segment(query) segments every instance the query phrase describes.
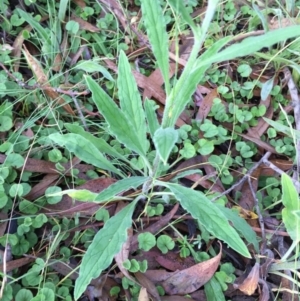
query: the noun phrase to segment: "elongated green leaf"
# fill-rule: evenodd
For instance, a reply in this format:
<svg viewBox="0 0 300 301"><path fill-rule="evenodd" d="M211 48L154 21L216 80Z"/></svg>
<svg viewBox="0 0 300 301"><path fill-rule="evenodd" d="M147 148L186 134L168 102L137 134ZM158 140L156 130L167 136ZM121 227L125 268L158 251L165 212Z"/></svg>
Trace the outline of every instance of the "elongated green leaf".
<svg viewBox="0 0 300 301"><path fill-rule="evenodd" d="M45 43L49 41L50 37L45 29L41 26L39 22L34 19L31 15L19 8L16 8L17 11L22 18L28 23L29 23L32 28L35 29L42 39L43 40L42 43Z"/></svg>
<svg viewBox="0 0 300 301"><path fill-rule="evenodd" d="M156 0L152 1L146 0L142 0L141 4L145 25L150 43L152 47L152 50L162 74L164 79L166 90L168 96L170 88L169 81L169 67L168 34L167 36L165 21L159 1Z"/></svg>
<svg viewBox="0 0 300 301"><path fill-rule="evenodd" d="M60 0L59 6L58 17L61 22L64 22L66 15L66 11L68 6L69 0L62 0L61 2Z"/></svg>
<svg viewBox="0 0 300 301"><path fill-rule="evenodd" d="M170 154L178 139L178 133L175 129L171 128L167 128L163 129L164 128L159 128L155 133L153 139L153 140L156 150L159 153L160 157L164 164L166 164Z"/></svg>
<svg viewBox="0 0 300 301"><path fill-rule="evenodd" d="M264 102L267 99L270 94L272 90L273 89L275 76L273 76L273 77L269 79L264 83L263 83L261 91L261 98Z"/></svg>
<svg viewBox="0 0 300 301"><path fill-rule="evenodd" d="M256 234L250 226L243 218L239 216L237 212L234 211L219 204L215 204L223 213L226 217L227 219L231 221L234 227L238 232L242 234L242 236L250 243L254 245L255 251L259 252L259 247L257 238Z"/></svg>
<svg viewBox="0 0 300 301"><path fill-rule="evenodd" d="M219 62L236 58L249 55L265 47L269 47L279 42L284 41L290 38L294 38L295 37L300 36L300 26L299 25L295 26L290 26L281 29L270 31L261 36L251 37L247 38L240 43L235 44L228 47L222 51L215 55L210 58L208 58L202 62L203 65L210 64L215 62Z"/></svg>
<svg viewBox="0 0 300 301"><path fill-rule="evenodd" d="M300 241L300 203L299 196L295 187L292 181L288 175L282 174L281 178L283 195L282 193L282 202L285 207L282 211L282 218L288 233L294 242Z"/></svg>
<svg viewBox="0 0 300 301"><path fill-rule="evenodd" d="M61 191L49 194L46 195L50 197L57 196L66 195L68 195L72 198L78 201L87 202L93 202L95 198L96 198L98 194L85 189L69 189L67 190Z"/></svg>
<svg viewBox="0 0 300 301"><path fill-rule="evenodd" d="M196 60L190 69L187 65L180 78L172 90L170 95L166 101L166 106L163 117L163 122L162 120L163 127L173 127L180 115L184 110L186 106L189 102L192 95L195 92L197 85L202 79L207 69L209 68L210 64L204 65L202 63L202 57L204 61L212 56L213 56L223 47L231 40L231 37L226 37L221 39L212 45L201 57Z"/></svg>
<svg viewBox="0 0 300 301"><path fill-rule="evenodd" d="M135 176L137 177L132 177L124 179L121 180L111 185L99 193L93 202L100 203L106 202L115 198L119 194L132 188L132 189L136 189L137 187L141 185L149 179L147 177L143 177Z"/></svg>
<svg viewBox="0 0 300 301"><path fill-rule="evenodd" d="M263 117L263 119L278 131L283 133L289 136L290 137L297 137L295 138L300 139L300 131L296 130L295 130L292 128L282 124L277 121L274 121L268 118Z"/></svg>
<svg viewBox="0 0 300 301"><path fill-rule="evenodd" d="M250 253L242 240L232 226L230 226L228 219L224 215L220 209L214 204L202 193L198 191L175 184L160 182L160 184L169 188L173 193L176 199L180 202L182 207L186 210L206 228L206 230L216 237L222 240L239 253L246 257L251 257Z"/></svg>
<svg viewBox="0 0 300 301"><path fill-rule="evenodd" d="M95 136L90 133L85 131L83 127L78 125L69 123L65 123L64 125L67 130L72 133L80 135L86 139L90 142L101 152L111 156L122 160L130 164L131 163L130 161L126 159L126 157L121 154L114 148L107 143L104 139L95 137Z"/></svg>
<svg viewBox="0 0 300 301"><path fill-rule="evenodd" d="M202 23L201 30L201 37L203 40L204 42L205 37L210 25L215 13L215 11L219 2L219 0L209 0L205 15L205 17Z"/></svg>
<svg viewBox="0 0 300 301"><path fill-rule="evenodd" d="M85 71L86 72L90 73L95 72L99 72L107 79L113 82L115 81L107 69L94 60L85 60L83 61L79 61L74 67L74 69L80 69Z"/></svg>
<svg viewBox="0 0 300 301"><path fill-rule="evenodd" d="M205 293L207 300L212 301L224 301L226 300L224 295L222 287L220 283L214 275L204 286Z"/></svg>
<svg viewBox="0 0 300 301"><path fill-rule="evenodd" d="M145 102L145 112L148 125L151 136L153 138L155 132L159 127L159 123L157 119L156 110L156 109L160 107L152 100L146 99Z"/></svg>
<svg viewBox="0 0 300 301"><path fill-rule="evenodd" d="M86 80L88 87L92 92L92 97L99 111L104 117L109 126L111 132L118 140L120 142L127 146L130 149L143 156L145 156L144 146L141 145L139 140L136 136L135 129L130 120L128 120L122 111L118 107L114 102L96 82L90 77L86 75Z"/></svg>
<svg viewBox="0 0 300 301"><path fill-rule="evenodd" d="M75 283L74 298L78 300L92 280L98 277L104 269L106 269L111 263L115 255L120 251L123 244L127 239L127 231L132 222L132 215L137 202L137 199L129 204L106 222L103 227L95 236L92 243L91 243L83 257L79 272L79 276Z"/></svg>
<svg viewBox="0 0 300 301"><path fill-rule="evenodd" d="M120 53L118 69L118 82L117 80L118 88L118 94L120 102L120 106L127 119L131 121L135 129L136 136L142 146L144 146L144 152L146 152L146 148L148 144L146 138L146 131L145 114L142 105L142 101L137 86L135 79L131 71L130 65L126 56L122 50Z"/></svg>
<svg viewBox="0 0 300 301"><path fill-rule="evenodd" d="M112 164L107 160L97 148L86 139L79 135L70 133L68 134L62 135L58 133L54 133L49 136L49 140L50 139L62 147L65 146L69 151L74 153L78 158L97 167L113 172L123 177L122 173Z"/></svg>

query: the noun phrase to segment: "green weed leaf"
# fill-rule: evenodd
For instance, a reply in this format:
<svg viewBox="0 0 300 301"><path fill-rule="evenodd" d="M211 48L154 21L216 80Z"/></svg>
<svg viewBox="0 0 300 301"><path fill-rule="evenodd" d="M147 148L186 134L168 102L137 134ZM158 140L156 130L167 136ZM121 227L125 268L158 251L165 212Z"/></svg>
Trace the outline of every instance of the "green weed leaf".
<svg viewBox="0 0 300 301"><path fill-rule="evenodd" d="M237 43L228 47L222 51L208 59L202 61L203 66L204 65L227 60L235 59L235 58L249 55L265 47L269 47L279 42L284 41L290 38L296 37L300 35L300 26L290 26L280 29L270 31L261 36L251 37L247 38L240 43Z"/></svg>
<svg viewBox="0 0 300 301"><path fill-rule="evenodd" d="M166 164L170 154L178 139L178 133L175 129L171 128L167 128L163 129L164 128L159 128L155 133L153 139L153 141L163 163Z"/></svg>
<svg viewBox="0 0 300 301"><path fill-rule="evenodd" d="M104 169L115 173L123 177L122 173L112 164L108 161L98 149L86 139L78 134L74 134L70 133L68 134L62 135L58 133L54 133L49 136L49 140L50 139L62 147L65 146L69 151L74 153L77 157L84 161L102 169Z"/></svg>
<svg viewBox="0 0 300 301"><path fill-rule="evenodd" d="M300 131L294 129L283 124L277 121L274 121L268 118L263 117L263 119L278 131L283 133L293 138L294 137L299 140L300 138Z"/></svg>
<svg viewBox="0 0 300 301"><path fill-rule="evenodd" d="M199 58L195 62L191 62L191 67L189 61L184 70L181 76L172 90L166 101L166 105L162 121L163 127L173 127L180 115L184 110L189 102L193 93L195 92L197 85L202 79L207 69L209 68L210 64L204 65L202 63L202 58L205 60L213 56L232 39L230 37L226 37L221 39L215 43Z"/></svg>
<svg viewBox="0 0 300 301"><path fill-rule="evenodd" d="M300 214L299 216L300 209L300 205L299 196L295 187L292 181L288 175L282 174L281 178L282 188L283 193L282 194L282 202L285 207L282 211L282 218L288 233L294 242L300 241Z"/></svg>
<svg viewBox="0 0 300 301"><path fill-rule="evenodd" d="M75 289L74 294L75 300L78 300L89 284L91 280L97 278L101 273L105 269L110 265L115 255L120 251L123 244L127 239L127 231L132 222L132 215L138 199L136 199L128 205L105 223L103 228L96 234L91 244L88 248L86 253L84 254L80 268L79 276L75 283Z"/></svg>
<svg viewBox="0 0 300 301"><path fill-rule="evenodd" d="M99 72L107 79L113 82L114 82L114 80L113 78L106 68L101 65L95 60L86 60L84 61L79 61L74 67L74 69L80 69L86 72L91 73L95 72Z"/></svg>
<svg viewBox="0 0 300 301"><path fill-rule="evenodd" d="M207 300L214 301L224 301L226 300L220 284L216 277L212 277L204 286L205 293Z"/></svg>
<svg viewBox="0 0 300 301"><path fill-rule="evenodd" d="M167 96L169 93L169 65L168 36L166 30L165 21L159 1L142 0L141 4L145 26L147 30L148 37L152 47L152 50L157 62L157 64L161 71L164 79L166 90Z"/></svg>
<svg viewBox="0 0 300 301"><path fill-rule="evenodd" d="M239 216L237 212L234 211L219 204L215 204L223 213L226 218L231 221L235 229L240 233L241 233L246 240L253 245L256 251L259 252L259 247L257 238L256 234L250 226L244 219Z"/></svg>
<svg viewBox="0 0 300 301"><path fill-rule="evenodd" d="M151 136L153 139L154 134L159 127L159 123L157 119L156 110L156 109L160 107L152 100L146 99L145 102L145 110L146 118Z"/></svg>
<svg viewBox="0 0 300 301"><path fill-rule="evenodd" d="M86 76L86 80L88 87L92 93L92 97L99 111L104 117L109 126L109 129L114 136L122 143L132 150L144 157L145 157L145 153L144 146L140 142L135 133L135 128L131 122L108 95L104 91L90 76Z"/></svg>
<svg viewBox="0 0 300 301"><path fill-rule="evenodd" d="M222 240L226 243L233 249L244 256L250 258L251 256L247 248L233 227L231 227L228 220L219 208L208 199L203 193L175 184L165 183L161 182L161 185L168 187L173 193L176 199L180 202L182 207L186 210L196 219L201 223L206 230L216 237Z"/></svg>
<svg viewBox="0 0 300 301"><path fill-rule="evenodd" d="M61 22L64 22L65 20L67 7L68 7L69 0L63 0L59 2L59 6L58 17Z"/></svg>
<svg viewBox="0 0 300 301"><path fill-rule="evenodd" d="M137 177L132 177L124 179L121 180L111 185L99 193L94 200L95 203L101 203L109 201L115 198L119 194L132 188L132 189L136 189L137 187L141 185L149 179L147 177L143 177L135 176Z"/></svg>
<svg viewBox="0 0 300 301"><path fill-rule="evenodd" d="M135 134L140 143L144 148L144 152L146 152L146 148L148 144L146 138L146 129L145 114L142 105L142 101L137 86L135 79L131 71L130 65L126 56L122 50L120 53L118 69L118 82L117 80L118 88L118 94L122 111L128 120L131 120L132 125L134 126Z"/></svg>
<svg viewBox="0 0 300 301"><path fill-rule="evenodd" d="M80 135L86 139L96 147L99 151L115 158L121 159L122 160L130 164L130 162L126 157L122 155L114 148L107 143L104 139L96 137L90 133L85 131L82 126L77 125L68 123L63 124L67 130L72 133Z"/></svg>

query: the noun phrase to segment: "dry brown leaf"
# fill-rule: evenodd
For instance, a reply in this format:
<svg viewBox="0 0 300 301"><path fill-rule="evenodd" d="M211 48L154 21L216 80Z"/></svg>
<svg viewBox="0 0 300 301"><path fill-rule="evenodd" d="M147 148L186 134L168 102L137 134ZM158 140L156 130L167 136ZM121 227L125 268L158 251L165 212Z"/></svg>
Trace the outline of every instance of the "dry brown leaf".
<svg viewBox="0 0 300 301"><path fill-rule="evenodd" d="M240 216L245 219L258 219L257 213L256 215L253 211L250 210L247 210L243 208L240 206L232 206L232 209L234 209L238 211L239 215Z"/></svg>
<svg viewBox="0 0 300 301"><path fill-rule="evenodd" d="M195 261L191 258L193 257L181 258L178 253L172 252L168 252L168 253L164 255L160 255L155 258L156 260L160 265L168 270L173 271L182 270L190 267L194 265L195 263Z"/></svg>
<svg viewBox="0 0 300 301"><path fill-rule="evenodd" d="M24 39L23 32L26 31L30 32L32 29L33 28L29 25L27 25L18 35L14 40L13 44L13 48L12 55L14 56L15 60L14 67L14 71L17 72L19 71L20 59L22 51L22 46L24 42ZM48 15L41 18L40 22L42 22L48 19L49 17Z"/></svg>
<svg viewBox="0 0 300 301"><path fill-rule="evenodd" d="M81 30L85 30L91 32L99 32L100 30L99 28L80 18L76 16L72 15L70 19L71 20L72 20L78 23Z"/></svg>
<svg viewBox="0 0 300 301"><path fill-rule="evenodd" d="M82 8L85 8L86 6L86 4L84 0L72 0L72 2L73 2L77 5Z"/></svg>
<svg viewBox="0 0 300 301"><path fill-rule="evenodd" d="M145 274L149 280L150 280L155 284L159 284L164 281L171 277L171 276L176 274L178 272L168 272L165 270L160 269L158 270L147 270L145 273Z"/></svg>
<svg viewBox="0 0 300 301"><path fill-rule="evenodd" d="M146 288L147 292L154 298L154 300L160 301L160 297L157 289L154 284L145 274L146 273L137 272L136 274L135 272L135 277L136 277L139 283L142 287Z"/></svg>
<svg viewBox="0 0 300 301"><path fill-rule="evenodd" d="M17 268L19 268L25 265L34 261L35 261L35 258L24 257L22 258L6 262L6 272L9 272ZM3 263L1 263L0 266L0 272L3 272Z"/></svg>
<svg viewBox="0 0 300 301"><path fill-rule="evenodd" d="M145 287L142 287L140 290L139 296L138 297L138 301L148 301L150 300L148 295L147 290Z"/></svg>
<svg viewBox="0 0 300 301"><path fill-rule="evenodd" d="M123 244L121 249L120 252L115 255L114 259L120 270L123 274L127 278L134 282L136 282L132 276L130 275L128 270L124 268L123 264L129 257L130 244L133 233L132 227L127 230L128 236L126 242ZM118 207L116 210L116 214L118 211Z"/></svg>
<svg viewBox="0 0 300 301"><path fill-rule="evenodd" d="M200 120L201 121L205 119L209 113L213 104L213 100L218 97L218 92L216 87L215 89L211 90L211 92L205 96L201 102L196 116L196 120Z"/></svg>
<svg viewBox="0 0 300 301"><path fill-rule="evenodd" d="M31 172L41 173L52 174L57 174L61 175L61 171L60 173L56 168L54 163L47 161L36 159L31 158L27 158L25 162L25 165L20 168L17 169L19 170L23 170ZM70 163L66 163L62 164L65 169L65 171L64 175L68 175L68 176L72 175L72 174L71 170L74 168L79 169L80 172L86 172L89 170L93 169L93 166L86 164L79 164L74 161L74 162ZM6 159L5 155L0 154L0 163L4 163Z"/></svg>
<svg viewBox="0 0 300 301"><path fill-rule="evenodd" d="M300 24L300 18L283 18L279 20L271 20L269 24L269 29L272 30L278 29L280 28L284 28L286 27L295 25Z"/></svg>
<svg viewBox="0 0 300 301"><path fill-rule="evenodd" d="M62 64L62 57L61 53L57 53L54 59L53 66L52 65L52 70L54 70L56 72L60 71Z"/></svg>
<svg viewBox="0 0 300 301"><path fill-rule="evenodd" d="M43 87L40 88L42 88L46 95L52 99L53 101L57 101L69 114L74 115L75 115L74 111L72 109L69 104L65 103L65 100L61 97L59 95L48 83L48 79L40 63L30 54L25 45L23 45L24 48L23 53L27 61L28 65L34 74L38 83Z"/></svg>
<svg viewBox="0 0 300 301"><path fill-rule="evenodd" d="M222 247L220 247L220 251L218 255L214 257L209 260L202 262L184 270L178 272L173 275L162 283L162 287L163 286L167 294L171 295L178 294L182 295L191 293L195 291L209 281L216 271L220 263L222 251Z"/></svg>
<svg viewBox="0 0 300 301"><path fill-rule="evenodd" d="M245 294L249 296L253 295L256 289L257 289L259 278L259 263L255 263L255 264L252 268L249 274L244 281L240 284L235 284L234 287L237 288Z"/></svg>

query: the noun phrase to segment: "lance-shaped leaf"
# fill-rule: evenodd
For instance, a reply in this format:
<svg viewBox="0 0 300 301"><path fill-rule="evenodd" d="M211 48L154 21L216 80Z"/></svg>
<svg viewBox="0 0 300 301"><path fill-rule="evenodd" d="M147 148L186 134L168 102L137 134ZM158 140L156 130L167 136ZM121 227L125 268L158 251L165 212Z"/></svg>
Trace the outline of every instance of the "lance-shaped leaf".
<svg viewBox="0 0 300 301"><path fill-rule="evenodd" d="M109 126L110 132L117 138L119 142L125 145L130 149L134 151L142 156L145 156L145 148L137 137L135 132L135 128L131 122L125 115L118 107L115 103L105 92L90 76L86 76L86 80L89 90L92 91L92 97L99 111L104 117Z"/></svg>
<svg viewBox="0 0 300 301"><path fill-rule="evenodd" d="M284 41L288 39L300 36L300 25L294 26L288 26L288 27L270 31L260 36L245 38L241 43L237 43L233 45L229 46L217 54L207 59L202 61L202 65L210 64L215 62L219 62L232 59L243 56L249 55L265 47L269 47L279 42Z"/></svg>
<svg viewBox="0 0 300 301"><path fill-rule="evenodd" d="M126 56L122 50L120 53L118 69L118 82L117 80L118 88L118 94L120 102L120 106L127 119L131 121L131 122L134 127L136 136L140 143L144 148L145 153L148 144L146 138L146 129L145 114L143 109L142 102L137 86L135 79L131 71L130 65Z"/></svg>
<svg viewBox="0 0 300 301"><path fill-rule="evenodd" d="M163 129L164 128L159 128L155 133L153 139L153 141L155 145L156 150L164 164L166 164L170 154L178 139L178 133L175 129L171 128L167 128Z"/></svg>
<svg viewBox="0 0 300 301"><path fill-rule="evenodd" d="M300 206L299 195L290 177L283 173L281 177L283 195L282 193L282 202L285 207L282 211L282 215L283 221L287 230L291 238L295 242L300 240Z"/></svg>
<svg viewBox="0 0 300 301"><path fill-rule="evenodd" d="M105 141L104 139L96 137L90 133L85 131L83 127L79 125L69 123L65 123L64 125L67 130L72 133L77 134L83 137L89 141L91 143L100 151L112 157L120 159L124 161L129 164L131 164L131 163L126 157L121 154L114 148Z"/></svg>
<svg viewBox="0 0 300 301"><path fill-rule="evenodd" d="M91 281L99 276L103 270L107 268L111 263L115 255L120 251L123 244L127 239L127 231L132 222L132 215L138 199L136 199L107 221L104 226L95 236L83 257L79 272L79 276L75 283L75 287L74 296L75 300L79 299Z"/></svg>
<svg viewBox="0 0 300 301"><path fill-rule="evenodd" d="M63 147L66 147L69 151L73 153L81 160L91 164L94 166L113 172L123 177L123 175L113 164L108 161L98 149L86 139L79 135L70 133L68 134L62 135L58 133L53 133L49 137L52 141Z"/></svg>
<svg viewBox="0 0 300 301"><path fill-rule="evenodd" d="M132 188L132 189L136 189L137 187L141 185L149 179L146 177L134 176L136 177L132 177L120 180L117 182L111 185L99 193L94 200L95 203L101 203L114 199L119 194Z"/></svg>
<svg viewBox="0 0 300 301"><path fill-rule="evenodd" d="M250 258L251 256L246 246L235 230L230 224L229 221L218 207L213 203L202 193L189 188L184 187L180 185L162 182L159 182L160 184L169 188L173 193L175 197L180 203L182 207L186 210L206 228L206 230L214 236L222 240L226 243L233 249L244 256Z"/></svg>
<svg viewBox="0 0 300 301"><path fill-rule="evenodd" d="M152 50L157 62L157 64L161 71L165 84L166 89L166 93L169 94L169 86L170 88L169 79L169 67L168 34L167 36L165 21L159 1L156 0L152 1L146 0L142 0L141 5L143 14L143 18Z"/></svg>
<svg viewBox="0 0 300 301"><path fill-rule="evenodd" d="M190 58L181 76L177 82L171 93L168 97L166 101L166 105L162 121L163 127L173 127L182 112L183 112L190 100L192 95L195 91L198 83L200 82L209 66L209 64L205 65L201 64L201 58L205 59L213 56L223 47L231 40L231 37L226 37L221 39L215 43L198 59L190 66Z"/></svg>
<svg viewBox="0 0 300 301"><path fill-rule="evenodd" d="M156 109L160 107L152 100L146 99L145 102L145 112L148 125L151 136L153 139L154 134L159 127L159 124L156 113Z"/></svg>

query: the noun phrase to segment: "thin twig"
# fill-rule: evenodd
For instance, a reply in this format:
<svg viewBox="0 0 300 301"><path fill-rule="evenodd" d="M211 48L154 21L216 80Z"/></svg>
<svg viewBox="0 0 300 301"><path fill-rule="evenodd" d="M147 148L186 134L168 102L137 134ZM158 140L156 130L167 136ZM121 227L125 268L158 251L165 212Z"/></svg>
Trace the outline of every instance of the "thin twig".
<svg viewBox="0 0 300 301"><path fill-rule="evenodd" d="M223 192L222 193L211 200L212 201L214 202L223 196L228 194L229 193L237 187L245 182L247 179L262 163L270 157L271 153L272 152L267 152L259 161L252 166L242 178L241 180L234 184L228 189Z"/></svg>
<svg viewBox="0 0 300 301"><path fill-rule="evenodd" d="M282 175L282 174L286 174L288 176L286 173L270 162L269 160L265 159L263 162L264 164L275 171L279 174ZM300 183L296 180L292 178L291 179L297 189L300 190Z"/></svg>

